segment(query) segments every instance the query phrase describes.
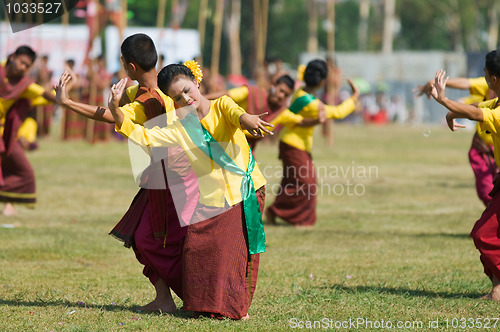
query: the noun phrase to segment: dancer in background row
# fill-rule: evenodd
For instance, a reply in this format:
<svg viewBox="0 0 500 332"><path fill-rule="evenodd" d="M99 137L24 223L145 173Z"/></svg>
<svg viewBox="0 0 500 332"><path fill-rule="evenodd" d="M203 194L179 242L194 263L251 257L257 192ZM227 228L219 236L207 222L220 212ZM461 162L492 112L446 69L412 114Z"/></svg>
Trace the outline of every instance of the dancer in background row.
<svg viewBox="0 0 500 332"><path fill-rule="evenodd" d="M4 121L3 134L0 140L0 160L1 164L0 181L0 200L6 203L3 211L3 215L13 215L18 214L13 203L34 206L36 198L35 176L31 165L25 155L22 147L18 140L18 131L22 124L28 116L31 107L55 101L54 94L37 84L27 75L36 58L36 53L28 46L21 46L12 54L8 58L5 64L0 64L0 121Z"/></svg>
<svg viewBox="0 0 500 332"><path fill-rule="evenodd" d="M266 218L269 223L274 224L276 216L295 226L313 226L316 221L316 175L311 155L313 143L313 127L285 127L280 133L279 156L283 164L283 178L281 184L281 189L273 204L266 211ZM313 94L323 86L328 73L327 64L322 60L314 60L308 63L304 73L304 81L306 86L297 90L292 97L292 103L288 110L306 118L317 118L321 104ZM352 89L352 96L337 106L325 105L326 117L340 119L345 117L355 110L355 103L359 95L359 90L349 79L348 81Z"/></svg>
<svg viewBox="0 0 500 332"><path fill-rule="evenodd" d="M290 96L292 95L295 83L293 79L288 75L282 75L275 80L268 92L262 87L246 85L217 93L212 93L204 96L208 99L216 99L224 95L228 95L232 99L249 114L259 114L268 113L261 117L264 121L271 123L274 127L274 134L279 133L281 126L287 126L291 127L295 125L305 127L317 125L321 122L321 118L311 119L305 118L300 115L294 113L287 109L287 103ZM247 134L247 140L253 152L257 144L262 138ZM269 138L274 136L265 136Z"/></svg>
<svg viewBox="0 0 500 332"><path fill-rule="evenodd" d="M487 206L491 200L491 196L489 194L493 188L493 179L499 170L494 160L493 141L490 133L482 130L480 124L476 123L476 132L475 132L468 155L470 164L475 176L476 190L479 199ZM469 90L470 96L464 99L463 103L477 106L481 102L495 98L496 94L490 89L484 77L476 78L452 78L446 81L446 86L454 89ZM429 81L424 85L419 86L414 90L418 96L425 94L430 98L432 89L434 85L434 79Z"/></svg>
<svg viewBox="0 0 500 332"><path fill-rule="evenodd" d="M490 293L482 298L500 301L500 238L498 230L500 229L499 217L500 211L500 183L497 176L494 182L494 188L490 194L492 199L473 228L470 234L476 247L480 253L480 259L484 267L484 272L491 279L492 287ZM437 72L431 94L434 99L449 110L446 118L448 125L453 132L462 126L456 123L455 118L467 118L474 121L478 121L483 131L489 131L492 136L494 147L494 155L496 164L500 167L500 111L498 97L481 103L477 106L460 103L449 99L445 95L448 78L442 69ZM495 50L488 53L485 58L485 78L489 86L498 96L500 92L500 50Z"/></svg>

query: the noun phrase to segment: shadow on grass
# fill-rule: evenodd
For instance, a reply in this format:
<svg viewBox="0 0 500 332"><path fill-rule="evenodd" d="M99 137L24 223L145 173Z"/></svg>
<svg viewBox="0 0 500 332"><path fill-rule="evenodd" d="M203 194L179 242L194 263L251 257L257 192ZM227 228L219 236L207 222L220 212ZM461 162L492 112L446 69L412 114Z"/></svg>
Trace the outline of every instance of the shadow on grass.
<svg viewBox="0 0 500 332"><path fill-rule="evenodd" d="M330 289L334 290L343 291L347 293L371 293L388 294L400 296L418 297L439 298L458 299L462 298L469 299L478 299L484 295L484 293L462 293L438 292L427 290L421 290L402 288L395 288L376 286L348 286L340 284L335 284L333 285L319 288L324 289Z"/></svg>
<svg viewBox="0 0 500 332"><path fill-rule="evenodd" d="M420 234L415 234L412 236L417 237L445 237L463 239L470 239L472 242L472 240L469 233L418 233Z"/></svg>
<svg viewBox="0 0 500 332"><path fill-rule="evenodd" d="M442 237L445 238L468 239L472 240L470 237L470 233L447 233L443 232L435 233L427 232L429 233L423 233L401 232L389 230L385 231L361 230L349 230L338 228L331 228L327 229L323 228L306 227L302 228L283 224L270 225L270 227L279 227L281 226L288 227L297 231L310 234L318 233L325 234L330 234L338 236L345 236L351 238L355 238L357 237L366 239L368 237L378 240L386 238L390 239L397 238L407 237L411 238L415 237L420 238L438 238Z"/></svg>
<svg viewBox="0 0 500 332"><path fill-rule="evenodd" d="M38 301L8 300L4 299L0 299L0 306L7 306L30 307L66 307L71 308L92 309L96 309L108 311L129 311L139 315L148 314L156 315L160 315L160 313L147 313L137 312L137 306L109 305L87 304L79 302L72 302L59 300L45 301L42 300ZM185 311L178 309L176 312L163 315L169 315L174 316L180 318L193 318L193 313L189 311Z"/></svg>

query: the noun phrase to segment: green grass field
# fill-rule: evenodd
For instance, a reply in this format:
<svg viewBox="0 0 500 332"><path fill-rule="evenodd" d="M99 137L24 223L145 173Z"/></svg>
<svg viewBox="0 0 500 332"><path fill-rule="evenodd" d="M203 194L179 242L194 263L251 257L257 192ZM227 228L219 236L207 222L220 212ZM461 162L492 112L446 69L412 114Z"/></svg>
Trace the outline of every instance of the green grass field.
<svg viewBox="0 0 500 332"><path fill-rule="evenodd" d="M478 253L468 234L484 208L477 197L467 155L472 135L470 131L452 133L440 127L354 126L335 124L335 147L327 147L321 137L316 137L314 155L317 168L323 172L318 179L323 195L319 198L317 225L310 229L297 229L284 225L266 226L267 252L262 255L258 285L248 321L193 319L181 311L173 315L137 314L132 309L153 300L154 292L132 252L107 234L125 212L137 190L132 178L126 144L116 143L90 145L82 142L64 143L54 138L42 140L40 149L29 154L37 176L38 204L35 210L19 208L19 217L0 217L0 224L13 224L15 228L0 228L0 331L270 331L291 330L295 327L327 327L331 330L367 330L404 324L411 330L453 329L470 330L484 324L500 329L498 304L476 299L490 291L490 282L483 273ZM271 203L280 179L276 145L263 144L258 147L257 158L269 181L267 203Z"/></svg>

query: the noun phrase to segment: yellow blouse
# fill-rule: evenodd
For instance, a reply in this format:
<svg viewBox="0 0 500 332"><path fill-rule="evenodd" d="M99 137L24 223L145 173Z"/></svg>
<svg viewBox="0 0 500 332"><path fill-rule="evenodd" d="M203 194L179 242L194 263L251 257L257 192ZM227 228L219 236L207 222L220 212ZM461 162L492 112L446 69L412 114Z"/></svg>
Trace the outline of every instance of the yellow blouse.
<svg viewBox="0 0 500 332"><path fill-rule="evenodd" d="M17 99L4 99L0 97L0 118L4 118L7 112L13 105L18 99L26 99L30 100L31 106L35 106L48 104L50 102L41 96L46 91L43 87L35 83L32 83L27 87L25 91L23 91Z"/></svg>
<svg viewBox="0 0 500 332"><path fill-rule="evenodd" d="M487 83L485 77L480 77L476 78L469 78L470 88L469 87L470 97L465 98L464 103L471 104L480 103L488 99L489 95L489 88ZM485 131L481 130L481 126L478 122L476 125L476 131L481 139L488 145L493 146L493 141L492 136Z"/></svg>
<svg viewBox="0 0 500 332"><path fill-rule="evenodd" d="M242 86L228 90L227 95L232 99L242 108L245 110L247 110L248 103L248 99L249 91L247 86Z"/></svg>
<svg viewBox="0 0 500 332"><path fill-rule="evenodd" d="M493 141L495 162L500 168L500 106L496 104L498 104L498 97L481 103L477 106L482 109L483 115L483 122L480 123L480 127L482 131L486 131L490 132Z"/></svg>
<svg viewBox="0 0 500 332"><path fill-rule="evenodd" d="M303 150L308 152L312 152L313 136L314 127L285 126L281 132L280 137L281 141L298 149ZM333 118L340 119L345 117L355 110L355 102L352 97L337 106L325 105L325 107L327 118ZM297 115L307 118L317 118L319 109L319 100L315 99L303 108ZM306 94L308 94L302 89L298 89L292 97L292 105L294 100Z"/></svg>
<svg viewBox="0 0 500 332"><path fill-rule="evenodd" d="M117 131L139 145L151 147L170 146L181 146L186 154L198 179L200 194L200 203L208 206L219 207L224 207L226 203L232 206L242 201L240 189L242 179L241 175L230 172L221 167L197 147L188 134L177 116L170 126L162 128L158 127L147 129L134 123L126 116L123 123ZM210 109L207 115L199 122L205 128L224 149L238 167L245 171L249 162L250 150L244 134L240 126L239 117L246 112L241 108L229 97L225 96L211 101ZM256 189L264 186L266 182L257 164L251 174Z"/></svg>
<svg viewBox="0 0 500 332"><path fill-rule="evenodd" d="M139 84L126 89L127 96L128 96L131 103L125 105L120 108L126 118L130 119L134 123L142 125L148 120L146 116L144 105L140 101L134 101L139 88ZM165 110L167 113L167 122L173 121L173 113L168 113L175 110L173 100L162 92L160 89L155 89L159 94L162 98L165 104ZM118 126L114 125L117 132L119 130Z"/></svg>

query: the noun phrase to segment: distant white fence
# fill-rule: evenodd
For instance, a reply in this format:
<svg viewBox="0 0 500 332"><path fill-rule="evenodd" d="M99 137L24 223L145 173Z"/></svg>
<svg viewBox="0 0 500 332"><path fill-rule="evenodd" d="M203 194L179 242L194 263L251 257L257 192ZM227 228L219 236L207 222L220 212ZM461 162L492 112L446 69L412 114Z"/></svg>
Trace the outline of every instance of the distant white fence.
<svg viewBox="0 0 500 332"><path fill-rule="evenodd" d="M342 69L344 78L362 78L371 84L373 93L375 93L377 84L382 83L387 84L389 88L386 92L387 96L400 95L404 96L409 109L413 112L413 123L442 123L445 112L444 108L435 102L424 97L415 98L412 91L415 86L426 82L433 77L438 69L443 68L450 77L468 77L468 57L466 53L456 53L433 51L413 52L405 51L389 54L362 52L335 52L335 59L338 66ZM329 55L324 51L323 53L313 54L304 53L299 56L300 63L305 64L315 58L325 58ZM468 95L467 91L460 91L450 89L447 94L451 98L456 99Z"/></svg>

